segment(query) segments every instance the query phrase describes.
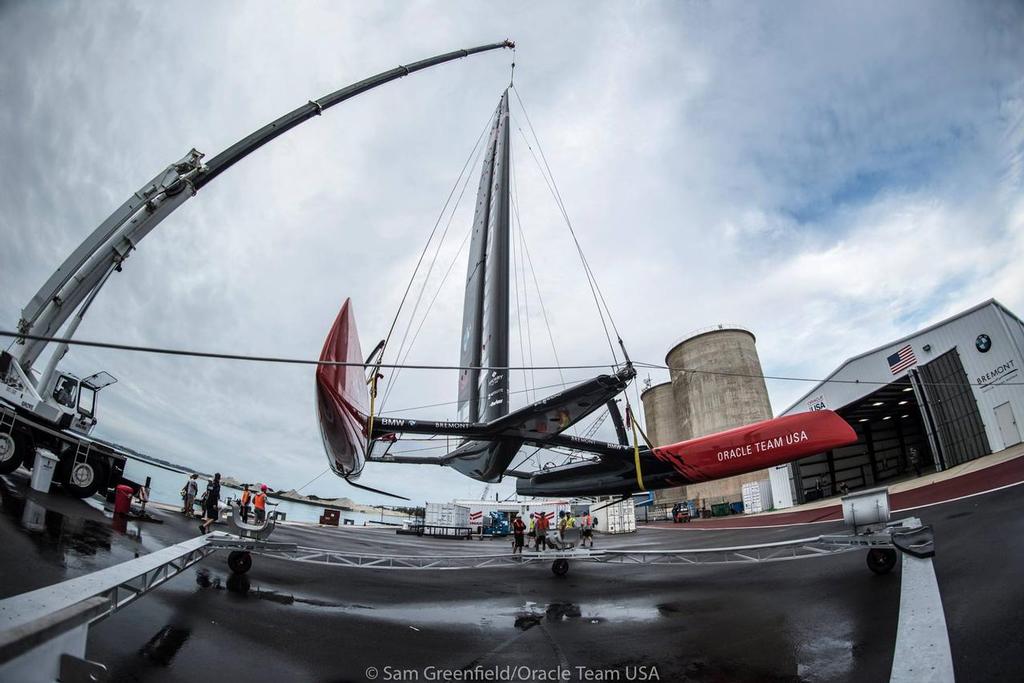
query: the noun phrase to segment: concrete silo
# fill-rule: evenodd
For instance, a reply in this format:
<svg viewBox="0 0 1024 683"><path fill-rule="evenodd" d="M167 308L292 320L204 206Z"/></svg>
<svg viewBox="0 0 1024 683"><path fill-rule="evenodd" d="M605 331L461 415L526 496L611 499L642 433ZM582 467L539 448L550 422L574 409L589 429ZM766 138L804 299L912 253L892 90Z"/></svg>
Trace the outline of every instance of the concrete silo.
<svg viewBox="0 0 1024 683"><path fill-rule="evenodd" d="M668 352L665 363L669 366L675 406L684 408L688 426L688 438L694 438L771 418L772 411L755 344L755 336L747 330L731 326L719 326L711 330L702 331L683 340ZM768 471L764 470L721 480L687 485L686 498L704 500L710 508L711 503L742 501L741 487L743 483L768 479Z"/></svg>
<svg viewBox="0 0 1024 683"><path fill-rule="evenodd" d="M641 395L641 400L643 404L647 436L656 446L674 444L691 438L689 430L689 421L686 413L689 405L677 406L675 399L674 392L671 382L666 382L647 388Z"/></svg>

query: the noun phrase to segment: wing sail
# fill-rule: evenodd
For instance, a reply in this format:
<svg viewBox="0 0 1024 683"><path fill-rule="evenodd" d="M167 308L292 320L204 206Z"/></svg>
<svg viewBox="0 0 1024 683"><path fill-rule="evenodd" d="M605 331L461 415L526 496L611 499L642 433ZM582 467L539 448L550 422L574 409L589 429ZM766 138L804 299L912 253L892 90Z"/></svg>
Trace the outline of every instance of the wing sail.
<svg viewBox="0 0 1024 683"><path fill-rule="evenodd" d="M507 90L501 97L490 134L479 185L470 248L464 304L460 364L464 369L459 372L458 419L467 422L491 422L508 414L508 360L509 326L509 165L510 161L508 95ZM498 480L518 449L515 444L466 441L451 454L450 465L466 475L486 481Z"/></svg>

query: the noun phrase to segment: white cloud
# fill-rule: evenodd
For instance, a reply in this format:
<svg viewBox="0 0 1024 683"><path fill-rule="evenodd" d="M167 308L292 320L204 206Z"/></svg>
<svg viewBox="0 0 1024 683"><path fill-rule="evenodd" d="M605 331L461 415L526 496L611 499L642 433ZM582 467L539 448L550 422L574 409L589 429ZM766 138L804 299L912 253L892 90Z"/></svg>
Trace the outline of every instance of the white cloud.
<svg viewBox="0 0 1024 683"><path fill-rule="evenodd" d="M194 146L211 155L287 110L364 76L438 52L511 37L518 41L516 79L585 250L634 359L660 361L671 342L689 330L726 320L754 328L766 372L820 377L848 356L994 295L1021 312L1022 160L1024 141L1019 5L951 3L938 13L926 2L851 8L838 2L751 6L593 3L524 6L342 3L160 5L6 4L0 10L0 133L5 145L0 174L0 321L13 325L21 306L79 240L144 181ZM386 332L422 244L508 77L509 54L492 52L410 76L343 104L261 149L206 188L156 230L110 282L79 332L81 338L314 358L344 296L353 296L365 350ZM202 469L256 470L281 487L299 486L325 468L315 423L311 369L191 360L75 349L66 362L77 370L105 367L123 380L103 394L103 432L134 447ZM517 130L513 132L524 229L563 363L607 361L609 352L564 225ZM464 265L458 261L408 359L437 363L457 362ZM375 485L434 498L469 495L483 487L450 471L401 467L368 474ZM452 373L406 371L389 401L390 409L454 400ZM468 226L475 177L437 264L447 266ZM553 360L535 298L529 320L537 362ZM771 382L773 405L783 409L806 385ZM315 485L316 493L352 493L326 476ZM417 413L450 418L452 405ZM550 371L536 374L538 385L559 381Z"/></svg>

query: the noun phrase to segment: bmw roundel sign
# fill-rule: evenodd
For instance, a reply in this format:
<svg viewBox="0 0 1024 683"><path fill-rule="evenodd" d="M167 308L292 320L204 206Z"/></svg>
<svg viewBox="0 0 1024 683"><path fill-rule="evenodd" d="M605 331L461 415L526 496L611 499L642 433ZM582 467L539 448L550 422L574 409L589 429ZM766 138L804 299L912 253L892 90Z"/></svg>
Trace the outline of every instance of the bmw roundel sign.
<svg viewBox="0 0 1024 683"><path fill-rule="evenodd" d="M990 338L987 334L979 334L976 339L975 343L976 347L979 352L984 353L988 352L991 348L992 342Z"/></svg>

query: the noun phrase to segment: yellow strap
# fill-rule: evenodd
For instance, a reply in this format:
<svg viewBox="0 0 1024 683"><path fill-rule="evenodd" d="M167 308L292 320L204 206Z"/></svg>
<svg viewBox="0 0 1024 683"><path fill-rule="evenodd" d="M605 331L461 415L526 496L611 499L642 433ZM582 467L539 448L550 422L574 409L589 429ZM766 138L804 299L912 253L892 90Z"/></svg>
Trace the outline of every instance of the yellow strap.
<svg viewBox="0 0 1024 683"><path fill-rule="evenodd" d="M630 409L630 422L633 434L634 446L635 471L638 485L641 491L645 491L647 490L644 483L641 470L639 444L636 422L636 416Z"/></svg>
<svg viewBox="0 0 1024 683"><path fill-rule="evenodd" d="M376 367L374 367L371 378L368 383L370 384L370 408L367 434L368 440L372 440L372 438L374 423L375 399L377 394L377 388L378 372Z"/></svg>

